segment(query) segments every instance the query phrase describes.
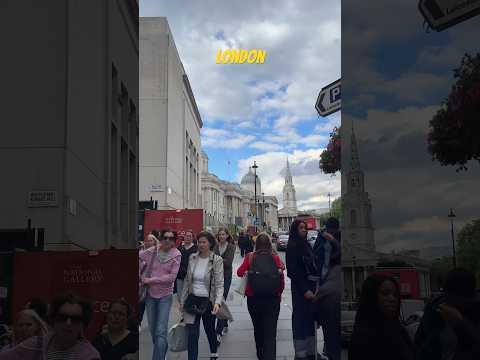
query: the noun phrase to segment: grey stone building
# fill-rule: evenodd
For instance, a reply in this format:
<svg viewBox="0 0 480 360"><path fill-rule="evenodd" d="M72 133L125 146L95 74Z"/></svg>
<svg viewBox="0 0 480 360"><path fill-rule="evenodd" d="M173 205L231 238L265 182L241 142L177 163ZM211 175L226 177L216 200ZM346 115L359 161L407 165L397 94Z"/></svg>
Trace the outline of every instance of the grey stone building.
<svg viewBox="0 0 480 360"><path fill-rule="evenodd" d="M120 0L76 1L54 0L40 3L32 1L9 1L2 3L1 20L3 27L12 31L1 31L1 42L10 55L3 57L1 72L2 88L8 92L8 101L3 102L2 111L3 121L8 123L0 133L0 161L3 170L0 209L0 230L25 228L28 218L34 228L41 229L47 250L101 249L110 247L127 248L136 246L138 190L138 2L134 0Z"/></svg>

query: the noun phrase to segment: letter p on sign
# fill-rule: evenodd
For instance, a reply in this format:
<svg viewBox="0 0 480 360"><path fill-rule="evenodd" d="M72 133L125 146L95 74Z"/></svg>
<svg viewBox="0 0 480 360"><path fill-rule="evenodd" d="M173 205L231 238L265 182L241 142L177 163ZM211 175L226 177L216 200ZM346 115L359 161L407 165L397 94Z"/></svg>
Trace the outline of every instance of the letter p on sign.
<svg viewBox="0 0 480 360"><path fill-rule="evenodd" d="M331 89L330 94L330 103L333 103L337 101L341 98L341 88L340 83L339 85Z"/></svg>

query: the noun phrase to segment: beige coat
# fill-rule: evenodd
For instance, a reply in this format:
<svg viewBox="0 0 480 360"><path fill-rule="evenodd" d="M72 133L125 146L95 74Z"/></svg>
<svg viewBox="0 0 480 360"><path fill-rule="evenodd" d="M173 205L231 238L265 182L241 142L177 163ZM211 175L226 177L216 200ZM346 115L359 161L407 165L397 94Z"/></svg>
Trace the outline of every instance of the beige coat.
<svg viewBox="0 0 480 360"><path fill-rule="evenodd" d="M223 261L222 257L216 255L211 251L209 257L210 257L204 279L207 289L209 288L211 274L213 274L212 284L211 282L210 300L212 304L217 304L221 305L223 299L224 287ZM198 260L199 254L198 252L191 255L189 259L189 263L186 277L184 278L183 290L181 298L182 316L185 323L189 324L193 324L196 316L183 311L183 305L189 294L193 293L193 271Z"/></svg>

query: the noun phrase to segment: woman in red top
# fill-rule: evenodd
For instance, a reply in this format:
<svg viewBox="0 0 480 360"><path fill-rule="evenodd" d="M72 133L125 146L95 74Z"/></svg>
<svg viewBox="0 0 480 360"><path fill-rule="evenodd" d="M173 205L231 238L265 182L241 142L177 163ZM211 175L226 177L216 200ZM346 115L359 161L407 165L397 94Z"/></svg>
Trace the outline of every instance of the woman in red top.
<svg viewBox="0 0 480 360"><path fill-rule="evenodd" d="M285 267L278 255L273 252L270 236L265 233L260 233L256 240L256 248L254 253L246 255L243 263L237 271L237 276L242 277L246 274L250 267L252 258L257 255L267 254L272 256L280 274L280 282L277 294L272 296L259 296L254 294L250 284L247 285L245 293L247 300L248 310L251 317L254 328L254 334L258 359L263 360L272 360L276 359L276 343L277 323L280 310L281 296L284 289L284 278L283 271Z"/></svg>

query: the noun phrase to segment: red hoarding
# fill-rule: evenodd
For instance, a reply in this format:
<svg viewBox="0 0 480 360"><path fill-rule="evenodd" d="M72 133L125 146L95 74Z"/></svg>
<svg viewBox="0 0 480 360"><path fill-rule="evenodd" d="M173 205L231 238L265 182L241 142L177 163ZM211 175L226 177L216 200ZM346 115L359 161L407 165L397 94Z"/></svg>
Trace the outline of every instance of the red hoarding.
<svg viewBox="0 0 480 360"><path fill-rule="evenodd" d="M407 269L409 268L401 269L402 268L394 269L383 268L377 270L376 273L386 275L392 277L397 280L400 288L400 293L403 298L417 299L420 297L419 288L419 278L418 273L416 269Z"/></svg>
<svg viewBox="0 0 480 360"><path fill-rule="evenodd" d="M144 236L151 232L151 230L156 229L158 230L167 229L178 232L188 230L192 230L195 235L203 230L203 209L180 209L178 210L146 210L144 220Z"/></svg>
<svg viewBox="0 0 480 360"><path fill-rule="evenodd" d="M135 309L138 302L138 250L104 250L93 253L86 251L58 252L19 252L14 255L14 280L12 310L14 315L21 310L32 297L37 297L49 303L55 296L70 293L83 297L92 302L94 309L94 317L85 335L90 339L96 335L104 322L110 301L124 297Z"/></svg>

